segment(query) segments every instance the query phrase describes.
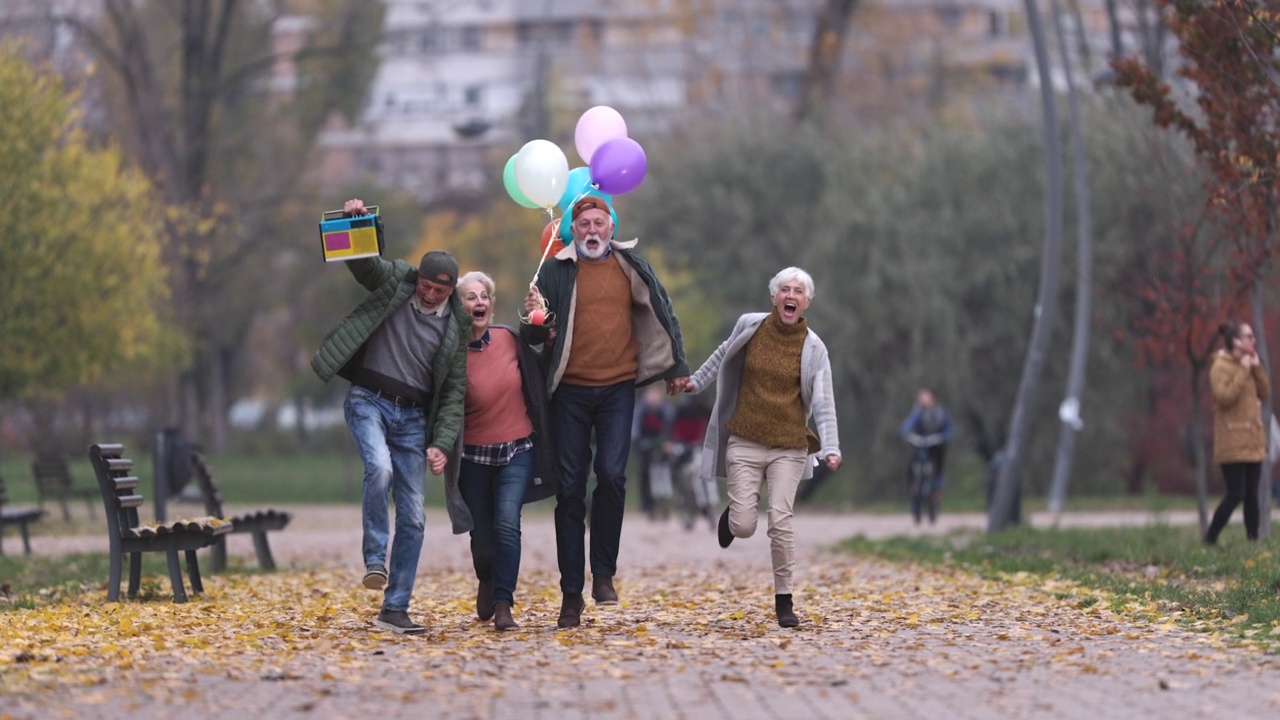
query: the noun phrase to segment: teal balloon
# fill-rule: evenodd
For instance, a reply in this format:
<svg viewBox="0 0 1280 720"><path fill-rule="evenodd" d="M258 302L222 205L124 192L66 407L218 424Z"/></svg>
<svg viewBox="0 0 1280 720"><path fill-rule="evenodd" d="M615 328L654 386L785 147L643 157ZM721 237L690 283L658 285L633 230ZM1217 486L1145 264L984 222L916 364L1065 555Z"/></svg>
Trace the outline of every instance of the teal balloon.
<svg viewBox="0 0 1280 720"><path fill-rule="evenodd" d="M515 171L516 156L514 153L509 159L506 164L503 171L503 184L510 197L521 206L533 209L539 208L538 205L526 197L520 189L516 180Z"/></svg>
<svg viewBox="0 0 1280 720"><path fill-rule="evenodd" d="M574 202L585 194L591 187L591 181L590 168L583 166L570 170L564 193L558 202L558 206L562 213L567 213Z"/></svg>
<svg viewBox="0 0 1280 720"><path fill-rule="evenodd" d="M594 187L590 187L582 194L585 196L594 196L602 199L608 204L613 225L614 232L612 237L617 237L618 227L618 217L613 205L613 196L602 192ZM560 224L559 235L560 239L567 245L573 243L573 238L571 230L571 207L564 210L564 219Z"/></svg>

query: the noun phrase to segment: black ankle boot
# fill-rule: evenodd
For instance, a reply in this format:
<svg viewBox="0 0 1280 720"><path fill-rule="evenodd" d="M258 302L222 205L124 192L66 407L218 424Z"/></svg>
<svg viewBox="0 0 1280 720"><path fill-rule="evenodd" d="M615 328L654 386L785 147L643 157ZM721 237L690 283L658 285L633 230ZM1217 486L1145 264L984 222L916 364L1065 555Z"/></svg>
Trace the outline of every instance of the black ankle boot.
<svg viewBox="0 0 1280 720"><path fill-rule="evenodd" d="M726 548L733 542L734 536L731 531L729 524L729 508L726 507L720 517L718 523L718 540L719 544L722 548Z"/></svg>
<svg viewBox="0 0 1280 720"><path fill-rule="evenodd" d="M780 626L786 628L795 627L799 625L799 621L793 610L793 600L791 594L776 594L775 601L777 619Z"/></svg>

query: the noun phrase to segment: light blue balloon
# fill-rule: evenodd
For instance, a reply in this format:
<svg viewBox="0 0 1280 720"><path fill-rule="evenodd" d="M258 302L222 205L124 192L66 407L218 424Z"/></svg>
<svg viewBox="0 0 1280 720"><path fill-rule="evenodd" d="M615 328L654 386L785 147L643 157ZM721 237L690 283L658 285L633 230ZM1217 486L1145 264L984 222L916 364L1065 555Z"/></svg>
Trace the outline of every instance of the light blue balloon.
<svg viewBox="0 0 1280 720"><path fill-rule="evenodd" d="M591 187L591 181L590 168L583 166L570 170L564 193L558 202L558 206L562 213L568 212L574 202L586 193Z"/></svg>

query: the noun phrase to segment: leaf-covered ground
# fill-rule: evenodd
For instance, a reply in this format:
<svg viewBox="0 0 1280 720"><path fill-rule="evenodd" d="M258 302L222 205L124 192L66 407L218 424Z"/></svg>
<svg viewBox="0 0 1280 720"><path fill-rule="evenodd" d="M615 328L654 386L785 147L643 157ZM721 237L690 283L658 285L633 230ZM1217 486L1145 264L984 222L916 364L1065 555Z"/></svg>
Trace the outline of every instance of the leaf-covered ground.
<svg viewBox="0 0 1280 720"><path fill-rule="evenodd" d="M546 542L548 527L526 526L529 567L521 573L516 632L499 633L473 616L474 577L465 568L465 541L454 540L452 561L423 563L410 612L429 628L423 637L394 637L371 626L380 595L359 587L356 567L328 565L273 574L206 576L206 594L185 605L172 605L163 576L146 578L143 601L107 603L100 589L56 606L0 613L0 718L89 717L165 717L213 708L245 715L336 717L763 717L1074 717L1209 716L1227 706L1239 717L1268 717L1280 712L1276 659L1224 634L1187 632L1156 608L1127 603L1101 592L1031 575L984 579L947 568L928 568L804 549L799 575L806 583L796 596L802 627L787 631L775 625L764 534L720 552L711 536L636 526L624 540L634 559L617 578L623 604L617 608L587 608L584 627L563 632L555 627L559 597Z"/></svg>

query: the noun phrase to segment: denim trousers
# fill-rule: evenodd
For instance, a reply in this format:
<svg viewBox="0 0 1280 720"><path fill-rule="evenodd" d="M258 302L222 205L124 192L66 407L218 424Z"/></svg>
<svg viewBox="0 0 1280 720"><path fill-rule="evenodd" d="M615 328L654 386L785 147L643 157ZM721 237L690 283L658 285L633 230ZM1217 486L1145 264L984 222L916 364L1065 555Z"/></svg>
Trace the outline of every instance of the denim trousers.
<svg viewBox="0 0 1280 720"><path fill-rule="evenodd" d="M551 404L551 420L555 430L556 460L560 483L555 512L558 563L561 576L560 584L563 594L580 594L585 582L586 487L590 468L594 467L596 483L591 506L590 564L593 575L609 577L615 576L625 501L626 468L629 454L632 417L635 400L635 382L630 380L608 386L592 387L561 384L555 391ZM595 441L594 466L592 447L593 431Z"/></svg>
<svg viewBox="0 0 1280 720"><path fill-rule="evenodd" d="M506 465L486 465L462 459L459 472L460 491L473 519L473 528L470 534L470 544L474 569L478 580L493 582L493 601L513 603L521 556L521 513L524 497L533 473L533 450L517 453Z"/></svg>
<svg viewBox="0 0 1280 720"><path fill-rule="evenodd" d="M364 465L362 504L363 541L362 549L365 566L376 564L386 566L389 576L382 607L384 611L407 611L412 593L424 535L425 445L428 432L425 409L402 407L361 387L352 385L344 403L344 415ZM388 493L395 504L395 532L388 564L388 545L391 540Z"/></svg>
<svg viewBox="0 0 1280 720"><path fill-rule="evenodd" d="M768 484L768 533L776 594L792 594L795 559L795 543L792 522L796 492L806 469L808 454L804 448L780 448L770 447L730 434L726 449L728 509L728 524L733 537L744 538L752 536L757 528L759 499L762 484Z"/></svg>

